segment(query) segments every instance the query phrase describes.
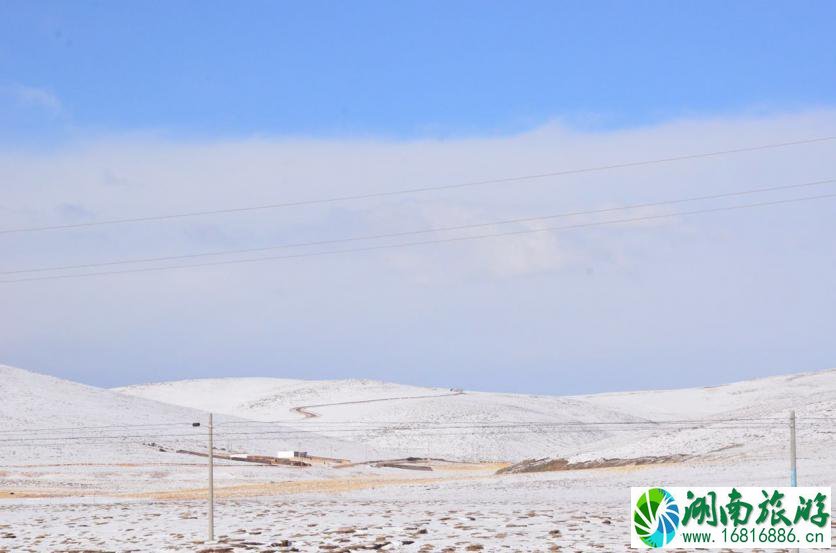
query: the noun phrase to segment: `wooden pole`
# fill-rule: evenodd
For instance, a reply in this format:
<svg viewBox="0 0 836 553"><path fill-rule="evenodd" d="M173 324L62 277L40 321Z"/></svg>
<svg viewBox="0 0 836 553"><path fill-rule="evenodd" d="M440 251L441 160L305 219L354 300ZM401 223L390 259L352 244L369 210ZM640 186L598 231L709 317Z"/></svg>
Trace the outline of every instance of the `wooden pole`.
<svg viewBox="0 0 836 553"><path fill-rule="evenodd" d="M208 425L208 541L214 542L214 478L213 445L213 415L209 412Z"/></svg>
<svg viewBox="0 0 836 553"><path fill-rule="evenodd" d="M797 466L796 443L796 414L794 410L790 414L790 467L791 487L797 487Z"/></svg>

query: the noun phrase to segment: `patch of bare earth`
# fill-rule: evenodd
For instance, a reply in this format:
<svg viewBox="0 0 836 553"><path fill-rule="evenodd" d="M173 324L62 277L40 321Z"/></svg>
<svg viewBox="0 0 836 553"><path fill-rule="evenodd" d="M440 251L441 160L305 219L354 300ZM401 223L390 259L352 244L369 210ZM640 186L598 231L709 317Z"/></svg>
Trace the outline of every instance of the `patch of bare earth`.
<svg viewBox="0 0 836 553"><path fill-rule="evenodd" d="M571 462L562 458L529 459L513 465L499 469L495 474L514 474L582 470L621 467L629 467L675 463L687 460L690 456L682 455L670 455L624 459L605 459L577 462Z"/></svg>
<svg viewBox="0 0 836 553"><path fill-rule="evenodd" d="M364 477L341 479L327 479L257 483L218 487L214 489L215 496L221 498L239 498L265 496L307 493L336 493L378 488L390 486L411 486L433 484L456 480L468 480L492 477L491 473L482 475L436 477L428 478L370 478ZM186 489L135 494L128 494L122 497L163 500L176 499L199 499L205 497L208 492L207 488Z"/></svg>

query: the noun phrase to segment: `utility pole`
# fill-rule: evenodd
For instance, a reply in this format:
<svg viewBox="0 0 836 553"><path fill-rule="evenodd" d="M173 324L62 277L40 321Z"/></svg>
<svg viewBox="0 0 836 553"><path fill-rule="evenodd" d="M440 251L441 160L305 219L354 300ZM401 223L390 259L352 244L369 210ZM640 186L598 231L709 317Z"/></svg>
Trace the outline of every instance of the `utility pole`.
<svg viewBox="0 0 836 553"><path fill-rule="evenodd" d="M790 467L791 487L797 487L797 466L796 443L796 414L793 409L790 413Z"/></svg>
<svg viewBox="0 0 836 553"><path fill-rule="evenodd" d="M796 414L795 410L791 410L790 415L790 471L791 487L797 487L797 465L796 442ZM791 549L791 553L799 553L799 549Z"/></svg>
<svg viewBox="0 0 836 553"><path fill-rule="evenodd" d="M213 440L213 415L209 412L208 419L208 542L214 542L214 483Z"/></svg>

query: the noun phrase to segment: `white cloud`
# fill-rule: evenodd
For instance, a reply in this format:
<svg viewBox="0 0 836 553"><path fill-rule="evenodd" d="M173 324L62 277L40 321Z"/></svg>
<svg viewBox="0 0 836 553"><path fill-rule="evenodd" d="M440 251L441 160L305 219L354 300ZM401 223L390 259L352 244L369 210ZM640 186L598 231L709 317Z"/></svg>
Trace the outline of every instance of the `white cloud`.
<svg viewBox="0 0 836 553"><path fill-rule="evenodd" d="M14 85L11 90L15 97L21 102L30 105L42 108L55 114L59 114L63 111L63 107L59 98L54 94L46 89L21 85Z"/></svg>
<svg viewBox="0 0 836 553"><path fill-rule="evenodd" d="M4 95L21 105L32 107L43 110L53 115L60 115L63 111L63 107L59 98L53 93L46 89L18 84L0 85L0 94Z"/></svg>
<svg viewBox="0 0 836 553"><path fill-rule="evenodd" d="M817 320L824 336L820 307L836 302L819 279L836 274L831 238L834 232L833 204L822 202L803 206L671 219L390 250L157 273L0 286L0 349L14 362L88 364L129 358L123 380L141 380L140 366L262 367L281 358L281 366L302 376L329 376L316 368L339 367L343 376L383 376L402 381L421 365L431 372L455 361L497 368L515 349L552 367L578 366L591 359L609 367L625 356L647 365L647 381L665 371L651 354L679 344L682 352L729 340L742 348L788 336L787 328ZM552 125L516 136L438 141L311 140L265 139L186 143L146 136L101 138L48 153L0 153L3 229L281 202L436 185L595 166L834 135L836 110L821 111L756 118L677 121L652 127L603 133L579 133ZM75 231L0 235L3 270L260 246L495 221L809 181L836 176L832 142L697 160L370 200ZM567 218L433 235L443 237L506 229L539 228L671 212L681 208L657 208L624 213ZM797 286L792 315L781 319L759 299ZM793 347L813 347L820 334L813 330L807 337L791 334ZM61 109L56 99L29 90L29 101ZM682 209L748 201L744 199L684 205ZM90 353L74 350L72 344L87 344ZM686 361L714 362L707 354ZM634 374L630 386L646 382Z"/></svg>

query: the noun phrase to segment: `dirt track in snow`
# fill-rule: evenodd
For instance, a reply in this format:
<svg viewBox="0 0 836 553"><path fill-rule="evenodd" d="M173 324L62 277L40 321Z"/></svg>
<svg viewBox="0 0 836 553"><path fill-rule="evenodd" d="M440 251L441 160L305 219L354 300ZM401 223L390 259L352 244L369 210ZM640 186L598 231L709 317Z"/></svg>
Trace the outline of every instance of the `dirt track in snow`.
<svg viewBox="0 0 836 553"><path fill-rule="evenodd" d="M456 396L464 394L463 390L444 394L433 394L413 396L408 396L351 401L301 406L291 408L291 411L300 414L305 418L317 418L322 416L317 413L310 410L312 409L334 406L338 406L373 403L380 402L405 400L434 398Z"/></svg>

